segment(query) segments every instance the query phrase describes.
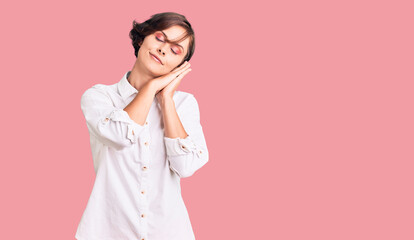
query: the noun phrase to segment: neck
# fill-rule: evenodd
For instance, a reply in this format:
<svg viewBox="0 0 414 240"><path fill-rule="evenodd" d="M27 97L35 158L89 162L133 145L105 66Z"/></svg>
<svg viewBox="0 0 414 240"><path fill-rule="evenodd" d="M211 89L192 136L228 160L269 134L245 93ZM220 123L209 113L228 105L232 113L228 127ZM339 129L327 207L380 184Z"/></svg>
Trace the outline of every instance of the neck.
<svg viewBox="0 0 414 240"><path fill-rule="evenodd" d="M128 81L133 87L139 91L141 90L143 86L149 82L151 80L155 78L152 74L147 71L139 62L140 61L136 61L132 69L130 75L129 73Z"/></svg>

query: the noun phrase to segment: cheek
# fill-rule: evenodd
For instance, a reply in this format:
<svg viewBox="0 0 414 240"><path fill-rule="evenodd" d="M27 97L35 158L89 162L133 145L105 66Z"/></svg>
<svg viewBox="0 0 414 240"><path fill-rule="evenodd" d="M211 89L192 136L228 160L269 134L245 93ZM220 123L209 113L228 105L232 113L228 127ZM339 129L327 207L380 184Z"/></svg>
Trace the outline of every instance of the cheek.
<svg viewBox="0 0 414 240"><path fill-rule="evenodd" d="M174 68L176 68L180 66L181 64L182 66L183 58L184 57L177 57L171 60L171 66Z"/></svg>
<svg viewBox="0 0 414 240"><path fill-rule="evenodd" d="M179 63L174 63L176 64L172 64L169 68L171 72L172 71L179 67L177 64Z"/></svg>
<svg viewBox="0 0 414 240"><path fill-rule="evenodd" d="M141 45L138 51L138 54L141 55L145 54L145 53L147 50L145 46L143 45Z"/></svg>
<svg viewBox="0 0 414 240"><path fill-rule="evenodd" d="M177 68L183 65L185 63L181 61L183 61L181 58L179 62L177 62L177 64L176 68Z"/></svg>

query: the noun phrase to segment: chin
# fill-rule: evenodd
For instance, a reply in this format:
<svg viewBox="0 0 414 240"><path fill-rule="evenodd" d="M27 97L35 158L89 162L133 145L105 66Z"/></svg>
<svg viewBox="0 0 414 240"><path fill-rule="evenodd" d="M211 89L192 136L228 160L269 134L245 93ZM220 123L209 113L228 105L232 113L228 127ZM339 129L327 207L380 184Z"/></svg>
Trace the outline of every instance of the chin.
<svg viewBox="0 0 414 240"><path fill-rule="evenodd" d="M160 76L166 74L165 69L164 69L159 66L155 65L151 63L149 63L146 67L148 72L152 74L154 76Z"/></svg>

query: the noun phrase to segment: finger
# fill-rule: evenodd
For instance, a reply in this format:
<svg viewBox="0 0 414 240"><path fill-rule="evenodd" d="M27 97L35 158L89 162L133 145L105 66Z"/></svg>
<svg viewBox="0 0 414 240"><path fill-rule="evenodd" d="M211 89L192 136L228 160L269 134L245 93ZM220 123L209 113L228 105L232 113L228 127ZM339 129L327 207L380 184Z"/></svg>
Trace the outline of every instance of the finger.
<svg viewBox="0 0 414 240"><path fill-rule="evenodd" d="M188 67L181 69L178 71L171 74L175 77L174 78L181 76L184 72L189 71L187 70L191 68L188 66Z"/></svg>
<svg viewBox="0 0 414 240"><path fill-rule="evenodd" d="M172 87L178 85L186 74L192 70L190 69L188 69L182 73L171 81L166 87Z"/></svg>
<svg viewBox="0 0 414 240"><path fill-rule="evenodd" d="M171 82L167 87L166 85L166 91L168 92L175 91L180 84L183 78L184 77L181 77L177 78L172 81Z"/></svg>
<svg viewBox="0 0 414 240"><path fill-rule="evenodd" d="M178 75L174 80L181 79L188 73L191 71L191 68L186 68L188 69L183 70L183 72Z"/></svg>
<svg viewBox="0 0 414 240"><path fill-rule="evenodd" d="M187 65L182 68L182 69L175 71L174 70L167 74L164 79L166 85L163 86L165 86L178 77L182 75L184 76L183 73L190 67L190 63L187 62Z"/></svg>
<svg viewBox="0 0 414 240"><path fill-rule="evenodd" d="M191 64L187 61L185 61L185 62L180 65L180 66L175 69L176 70L180 70L184 68L189 67Z"/></svg>

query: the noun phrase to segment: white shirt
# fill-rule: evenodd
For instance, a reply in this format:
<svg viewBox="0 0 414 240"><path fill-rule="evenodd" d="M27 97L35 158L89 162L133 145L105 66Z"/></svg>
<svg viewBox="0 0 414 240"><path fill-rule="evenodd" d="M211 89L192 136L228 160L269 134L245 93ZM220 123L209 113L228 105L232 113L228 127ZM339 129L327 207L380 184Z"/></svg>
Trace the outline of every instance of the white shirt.
<svg viewBox="0 0 414 240"><path fill-rule="evenodd" d="M81 108L84 115L90 136L90 142L94 167L96 176L92 191L85 210L78 225L75 237L79 240L194 240L195 238L189 216L181 194L180 179L191 176L208 161L208 152L200 120L200 114L197 102L193 94L175 90L173 97L178 115L188 135L186 139L165 137L161 109L155 97L148 114L145 124L141 125L133 121L123 109L134 99L138 92L127 80L129 70L118 83L111 85L96 84L84 92L81 98Z"/></svg>

